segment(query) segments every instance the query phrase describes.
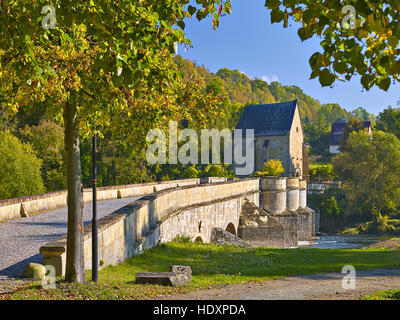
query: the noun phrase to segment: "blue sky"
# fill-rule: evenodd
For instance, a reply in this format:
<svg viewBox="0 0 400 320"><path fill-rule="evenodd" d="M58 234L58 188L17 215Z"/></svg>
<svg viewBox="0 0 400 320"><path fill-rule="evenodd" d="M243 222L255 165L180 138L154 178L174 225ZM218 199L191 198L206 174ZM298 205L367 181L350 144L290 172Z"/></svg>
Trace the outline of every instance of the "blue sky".
<svg viewBox="0 0 400 320"><path fill-rule="evenodd" d="M394 85L386 92L377 88L367 92L363 90L358 76L354 78L349 82L336 82L334 88L322 87L317 79L310 80L311 69L308 62L312 54L317 51L321 51L319 44L320 40L316 37L302 42L297 35L297 25L285 29L279 24L271 24L268 10L264 6L265 0L232 0L232 14L221 18L220 27L216 31L212 30L211 21L206 19L200 22L196 19L187 22L185 31L194 46L185 52L183 47L179 46L179 54L206 67L213 73L224 67L231 69L237 69L252 78L258 78L270 81L276 80L285 85L297 85L307 94L323 103L338 103L349 112L361 106L376 115L389 105L395 106L400 97L399 84Z"/></svg>

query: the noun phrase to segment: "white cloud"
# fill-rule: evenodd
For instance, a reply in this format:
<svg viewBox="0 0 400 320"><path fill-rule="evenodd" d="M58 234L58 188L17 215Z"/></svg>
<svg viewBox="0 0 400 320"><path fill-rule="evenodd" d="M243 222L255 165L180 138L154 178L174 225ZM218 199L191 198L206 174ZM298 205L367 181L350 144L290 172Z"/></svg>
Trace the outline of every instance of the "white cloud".
<svg viewBox="0 0 400 320"><path fill-rule="evenodd" d="M275 81L279 81L279 80L277 75L267 76L269 75L263 75L261 79L264 81L265 81L270 84L271 83Z"/></svg>

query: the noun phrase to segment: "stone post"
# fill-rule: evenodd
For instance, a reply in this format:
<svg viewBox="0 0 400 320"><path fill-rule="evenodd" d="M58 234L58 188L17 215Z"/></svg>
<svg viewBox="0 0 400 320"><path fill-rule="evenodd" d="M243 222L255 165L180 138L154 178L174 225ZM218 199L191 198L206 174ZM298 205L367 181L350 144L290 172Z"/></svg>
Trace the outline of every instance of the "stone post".
<svg viewBox="0 0 400 320"><path fill-rule="evenodd" d="M304 209L305 208L307 207L307 184L306 180L300 180L299 185L299 207Z"/></svg>
<svg viewBox="0 0 400 320"><path fill-rule="evenodd" d="M299 197L300 191L299 193L300 182L298 177L291 177L287 178L287 197L286 206L288 210L295 211L299 208L299 203L300 195Z"/></svg>
<svg viewBox="0 0 400 320"><path fill-rule="evenodd" d="M286 190L286 178L276 177L260 177L260 204L263 209L273 214L280 214L284 212L286 208L287 195Z"/></svg>

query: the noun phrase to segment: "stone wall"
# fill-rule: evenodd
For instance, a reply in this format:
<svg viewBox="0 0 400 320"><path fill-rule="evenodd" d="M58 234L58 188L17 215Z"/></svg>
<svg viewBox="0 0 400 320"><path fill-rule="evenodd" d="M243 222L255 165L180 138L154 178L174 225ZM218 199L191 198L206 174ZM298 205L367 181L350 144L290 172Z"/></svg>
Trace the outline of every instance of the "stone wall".
<svg viewBox="0 0 400 320"><path fill-rule="evenodd" d="M298 215L298 231L297 235L298 241L309 241L314 235L315 237L315 233L313 229L313 221L315 221L315 217L313 220L313 211L308 208L304 209L300 209L297 211Z"/></svg>
<svg viewBox="0 0 400 320"><path fill-rule="evenodd" d="M299 112L299 108L296 108L290 132L290 139L289 139L291 163L290 171L288 175L296 176L297 174L301 177L303 174L303 133L300 116Z"/></svg>
<svg viewBox="0 0 400 320"><path fill-rule="evenodd" d="M249 243L254 246L259 246L279 248L285 248L285 244L287 241L286 237L288 236L282 224L278 223L272 216L268 214L257 205L247 200L245 200L243 204L240 219L239 218L238 236Z"/></svg>
<svg viewBox="0 0 400 320"><path fill-rule="evenodd" d="M103 266L118 264L127 258L181 235L189 236L194 240L200 240L204 242L209 242L212 228L217 227L225 229L231 224L237 230L243 200L245 199L259 205L259 179L245 179L219 183L180 187L159 191L151 195L145 196L105 217L98 221L98 229L99 261L103 261ZM52 264L56 269L57 274L65 274L66 250L66 236L41 246L40 253L44 255L44 264ZM85 268L91 270L91 225L86 225L84 236L84 246Z"/></svg>
<svg viewBox="0 0 400 320"><path fill-rule="evenodd" d="M285 212L281 214L277 215L278 214L272 214L272 216L277 222L283 226L285 233L285 238L284 247L287 248L294 248L298 246L298 230L299 224L298 219L298 215L296 212L285 210Z"/></svg>
<svg viewBox="0 0 400 320"><path fill-rule="evenodd" d="M279 159L282 163L285 170L284 174L287 175L290 173L291 167L290 155L289 144L289 135L278 135L274 136L259 136L255 137L255 171L258 171L262 169L267 161L271 159ZM269 139L268 148L265 148L265 140Z"/></svg>
<svg viewBox="0 0 400 320"><path fill-rule="evenodd" d="M62 207L67 205L67 191L57 191L48 193L22 197L11 199L0 200L0 222L21 217ZM197 185L201 183L200 179L183 179L181 180L157 182L138 184L104 187L97 188L97 197L98 201L122 198L133 197L150 194L162 190L170 188L192 185ZM92 188L84 189L84 202L92 202ZM228 180L225 178L219 178L209 177L206 182L222 182Z"/></svg>

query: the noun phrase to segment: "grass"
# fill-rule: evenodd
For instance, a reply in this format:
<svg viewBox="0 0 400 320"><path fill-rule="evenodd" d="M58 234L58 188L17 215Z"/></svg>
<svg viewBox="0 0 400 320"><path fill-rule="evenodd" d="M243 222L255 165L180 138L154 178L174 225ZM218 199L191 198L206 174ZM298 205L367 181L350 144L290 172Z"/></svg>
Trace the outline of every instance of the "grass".
<svg viewBox="0 0 400 320"><path fill-rule="evenodd" d="M263 281L276 278L304 274L332 272L341 272L343 265L353 265L357 270L387 267L400 267L400 251L383 249L288 249L254 248L249 249L230 246L221 246L183 241L176 241L158 246L140 255L135 256L116 266L108 266L99 271L99 283L89 281L85 284L70 284L59 281L57 289L51 290L41 289L40 282L35 282L19 290L6 298L12 299L141 299L168 294L184 293L200 289L214 288L229 284L243 283L249 281ZM135 283L135 274L139 272L161 272L169 270L168 266L173 265L189 265L192 269L193 278L190 285L178 288L153 285L140 285ZM90 280L90 270L87 274L87 279Z"/></svg>
<svg viewBox="0 0 400 320"><path fill-rule="evenodd" d="M395 289L393 290L384 290L378 291L371 295L367 296L362 299L367 300L400 300L400 289Z"/></svg>

